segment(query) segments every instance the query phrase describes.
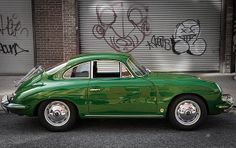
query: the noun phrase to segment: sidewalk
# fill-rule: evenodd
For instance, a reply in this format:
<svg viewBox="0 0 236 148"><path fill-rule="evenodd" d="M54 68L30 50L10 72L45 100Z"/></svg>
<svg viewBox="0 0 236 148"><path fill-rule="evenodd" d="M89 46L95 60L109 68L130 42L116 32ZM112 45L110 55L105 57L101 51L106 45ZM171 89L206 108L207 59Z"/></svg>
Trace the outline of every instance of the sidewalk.
<svg viewBox="0 0 236 148"><path fill-rule="evenodd" d="M14 81L18 81L24 76L0 76L0 96L8 94L12 94L15 90L15 85Z"/></svg>
<svg viewBox="0 0 236 148"><path fill-rule="evenodd" d="M202 79L206 80L210 80L216 82L220 85L223 90L224 94L225 93L231 94L234 98L234 103L236 106L236 80L232 79L234 78L234 74L230 74L212 73L191 73L191 75L195 75L201 78ZM24 76L0 76L0 99L3 95L7 94L11 94L14 93L15 89L14 85L14 80L18 81ZM1 111L1 107L0 109Z"/></svg>

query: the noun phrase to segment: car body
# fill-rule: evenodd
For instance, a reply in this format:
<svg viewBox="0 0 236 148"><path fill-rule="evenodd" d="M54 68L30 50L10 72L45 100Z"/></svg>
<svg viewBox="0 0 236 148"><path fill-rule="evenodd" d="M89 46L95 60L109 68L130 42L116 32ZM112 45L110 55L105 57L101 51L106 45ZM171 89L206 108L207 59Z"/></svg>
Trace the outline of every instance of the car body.
<svg viewBox="0 0 236 148"><path fill-rule="evenodd" d="M39 116L41 123L48 129L54 131L62 131L67 130L72 127L77 117L83 118L102 117L156 117L163 118L168 117L174 126L181 129L192 129L198 126L206 117L206 115L215 115L229 110L233 104L233 98L229 95L222 94L222 90L216 83L204 80L194 76L180 74L151 72L138 64L129 54L119 53L92 53L90 54L82 54L75 57L64 63L45 71L40 67L35 68L24 77L18 84L16 92L11 96L4 96L2 100L2 105L9 111L20 115L35 116Z"/></svg>

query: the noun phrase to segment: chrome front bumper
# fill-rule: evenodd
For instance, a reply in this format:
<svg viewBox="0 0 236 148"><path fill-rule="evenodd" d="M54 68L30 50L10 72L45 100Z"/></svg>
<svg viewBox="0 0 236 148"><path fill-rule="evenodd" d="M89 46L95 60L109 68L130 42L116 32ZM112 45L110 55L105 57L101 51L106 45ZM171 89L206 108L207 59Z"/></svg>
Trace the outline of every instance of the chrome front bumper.
<svg viewBox="0 0 236 148"><path fill-rule="evenodd" d="M229 104L234 104L234 100L232 96L228 94L223 94L221 99L223 100L221 101L227 102Z"/></svg>
<svg viewBox="0 0 236 148"><path fill-rule="evenodd" d="M227 94L223 94L221 98L222 101L226 103L223 105L218 106L219 108L224 109L224 112L229 112L231 110L236 108L234 105L234 99L231 95Z"/></svg>
<svg viewBox="0 0 236 148"><path fill-rule="evenodd" d="M12 99L12 97L7 97L9 96L5 95L2 97L1 104L1 105L4 111L9 113L9 110L11 113L11 111L24 109L27 107L20 104L11 103Z"/></svg>

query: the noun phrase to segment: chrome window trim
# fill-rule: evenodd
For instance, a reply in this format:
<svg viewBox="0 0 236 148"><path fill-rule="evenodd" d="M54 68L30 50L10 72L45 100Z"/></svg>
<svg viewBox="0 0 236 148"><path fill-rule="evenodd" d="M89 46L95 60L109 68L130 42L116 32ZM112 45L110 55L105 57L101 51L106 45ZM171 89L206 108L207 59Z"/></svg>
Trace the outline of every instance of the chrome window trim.
<svg viewBox="0 0 236 148"><path fill-rule="evenodd" d="M93 70L94 60L92 61L90 61L90 69L91 71L90 74L91 72L90 79L93 79Z"/></svg>
<svg viewBox="0 0 236 148"><path fill-rule="evenodd" d="M140 78L141 78L145 75L140 76L138 75L134 72L133 72L135 76L139 77ZM130 69L131 69L129 64L128 61L129 59L131 61L129 57L126 62ZM135 66L137 67L136 64Z"/></svg>
<svg viewBox="0 0 236 148"><path fill-rule="evenodd" d="M127 64L122 63L124 62L119 62L120 66L120 78L122 78L121 75L122 71L121 70L121 64L123 64L127 70L131 75L131 77L124 77L127 78L134 78L133 74L131 73L129 69L126 65Z"/></svg>
<svg viewBox="0 0 236 148"><path fill-rule="evenodd" d="M91 61L85 61L87 62L84 62L77 64L72 67L69 68L63 72L63 76L62 76L64 80L76 80L74 79L84 80L91 79L91 67L89 68L90 72L89 70L89 76L87 77L77 77L71 78L73 77L67 78L65 77L65 73L69 70L74 68L81 64L88 63L89 62L89 66L91 66Z"/></svg>

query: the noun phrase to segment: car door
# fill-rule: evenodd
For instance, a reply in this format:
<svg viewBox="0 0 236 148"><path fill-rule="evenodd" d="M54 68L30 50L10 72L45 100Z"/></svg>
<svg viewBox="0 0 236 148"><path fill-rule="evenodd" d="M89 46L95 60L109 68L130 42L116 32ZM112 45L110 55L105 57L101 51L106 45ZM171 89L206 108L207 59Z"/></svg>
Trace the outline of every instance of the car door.
<svg viewBox="0 0 236 148"><path fill-rule="evenodd" d="M93 62L93 78L89 82L88 96L89 106L89 115L139 115L152 114L156 114L157 110L157 101L155 87L150 81L140 77L135 77L132 75L124 64L117 61L105 60L106 61L99 60Z"/></svg>
<svg viewBox="0 0 236 148"><path fill-rule="evenodd" d="M91 61L87 62L80 63L66 70L67 71L63 74L63 78L64 78L61 84L60 84L63 89L63 94L59 94L62 95L63 95L72 100L77 104L75 105L79 105L79 109L80 113L87 114L88 114L87 96L88 92L88 86L91 75L91 67L90 69Z"/></svg>

